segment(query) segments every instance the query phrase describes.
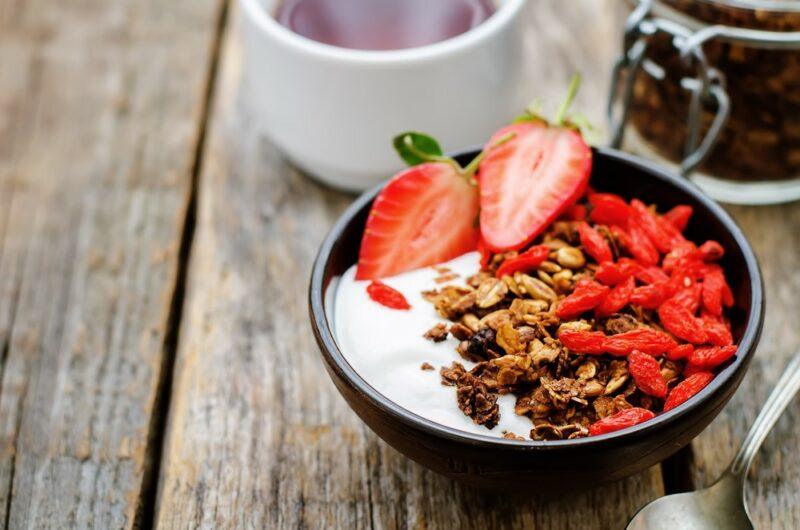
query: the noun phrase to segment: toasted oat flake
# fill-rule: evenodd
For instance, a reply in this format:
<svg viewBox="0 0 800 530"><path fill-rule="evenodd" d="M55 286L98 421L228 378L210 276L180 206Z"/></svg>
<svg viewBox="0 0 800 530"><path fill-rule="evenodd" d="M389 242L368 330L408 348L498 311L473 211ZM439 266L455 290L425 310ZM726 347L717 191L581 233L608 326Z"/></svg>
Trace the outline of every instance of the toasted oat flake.
<svg viewBox="0 0 800 530"><path fill-rule="evenodd" d="M448 329L446 324L442 323L438 323L428 330L423 336L427 339L433 342L441 342L447 339L448 333Z"/></svg>
<svg viewBox="0 0 800 530"><path fill-rule="evenodd" d="M436 284L441 284L449 282L459 278L459 275L455 273L445 273L433 279Z"/></svg>
<svg viewBox="0 0 800 530"><path fill-rule="evenodd" d="M525 440L525 438L514 433L509 431L503 431L503 438L507 439L516 440L521 440L519 441Z"/></svg>

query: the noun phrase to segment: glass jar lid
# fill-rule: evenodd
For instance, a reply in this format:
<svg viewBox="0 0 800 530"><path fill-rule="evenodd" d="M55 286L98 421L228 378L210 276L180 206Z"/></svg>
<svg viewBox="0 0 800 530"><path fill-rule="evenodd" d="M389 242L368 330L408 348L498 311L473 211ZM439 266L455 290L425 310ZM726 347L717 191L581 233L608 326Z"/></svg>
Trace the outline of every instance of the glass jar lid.
<svg viewBox="0 0 800 530"><path fill-rule="evenodd" d="M710 27L716 28L709 32L711 37L750 46L773 48L789 48L800 47L800 1L796 0L640 0L634 4L651 6L649 10L655 15L674 20L695 33Z"/></svg>

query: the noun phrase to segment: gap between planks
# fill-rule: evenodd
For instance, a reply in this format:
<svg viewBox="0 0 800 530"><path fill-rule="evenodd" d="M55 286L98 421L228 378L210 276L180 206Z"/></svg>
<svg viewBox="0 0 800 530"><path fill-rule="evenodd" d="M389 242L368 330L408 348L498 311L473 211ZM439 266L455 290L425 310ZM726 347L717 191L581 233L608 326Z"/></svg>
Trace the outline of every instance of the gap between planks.
<svg viewBox="0 0 800 530"><path fill-rule="evenodd" d="M166 331L162 349L162 367L149 427L144 474L139 497L139 504L134 522L133 528L153 528L163 447L171 397L176 353L180 338L187 275L196 225L199 176L202 167L207 135L217 82L224 36L228 28L229 0L223 0L219 6L211 54L208 61L201 113L191 168L191 180L178 256L178 266L175 285L171 299Z"/></svg>
<svg viewBox="0 0 800 530"><path fill-rule="evenodd" d="M665 495L693 491L695 487L693 476L694 455L691 442L660 463L661 475Z"/></svg>
<svg viewBox="0 0 800 530"><path fill-rule="evenodd" d="M0 353L0 395L2 392L5 372L11 348L12 334L11 332L14 328L18 307L22 289L20 282L17 282L17 287L13 295L12 302L9 309L10 316L8 325L9 333L2 345L2 350ZM19 435L20 425L22 421L22 414L18 414L16 420L14 431L13 448L13 455L8 478L7 495L4 508L5 512L3 523L3 529L8 530L11 518L11 511L13 496L13 487L15 478L18 452L17 447ZM11 208L8 207L8 215L10 216ZM8 226L7 221L5 226Z"/></svg>

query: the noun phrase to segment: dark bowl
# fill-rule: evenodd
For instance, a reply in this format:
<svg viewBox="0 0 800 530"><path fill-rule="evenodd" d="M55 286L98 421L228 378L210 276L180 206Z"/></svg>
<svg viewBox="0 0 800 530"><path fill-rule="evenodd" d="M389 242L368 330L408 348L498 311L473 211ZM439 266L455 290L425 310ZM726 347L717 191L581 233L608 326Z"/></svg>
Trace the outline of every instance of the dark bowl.
<svg viewBox="0 0 800 530"><path fill-rule="evenodd" d="M558 492L620 479L641 471L663 460L687 444L705 428L721 410L738 387L754 353L762 327L764 308L762 279L755 255L740 229L724 210L687 181L651 162L611 149L595 148L591 184L597 190L616 193L628 198L636 197L665 209L678 204L690 204L695 210L686 233L693 241L717 240L727 249L722 263L736 297L731 316L734 337L740 345L737 355L704 390L684 404L647 422L622 431L594 437L556 441L518 441L468 433L440 425L403 409L379 393L357 374L344 358L335 341L328 311L333 295L330 282L355 263L367 214L380 186L365 193L346 210L323 242L312 271L309 298L311 323L330 377L350 406L373 431L391 446L415 461L439 473L474 485L504 488L522 487L527 492ZM473 158L477 150L458 153L455 158L464 164Z"/></svg>

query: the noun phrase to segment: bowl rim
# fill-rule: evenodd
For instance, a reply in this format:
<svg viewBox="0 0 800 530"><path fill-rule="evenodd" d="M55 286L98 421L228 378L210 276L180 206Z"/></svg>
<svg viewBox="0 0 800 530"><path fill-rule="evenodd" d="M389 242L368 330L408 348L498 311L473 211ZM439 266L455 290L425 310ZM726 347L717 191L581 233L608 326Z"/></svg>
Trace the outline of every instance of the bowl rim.
<svg viewBox="0 0 800 530"><path fill-rule="evenodd" d="M379 409L404 424L435 436L474 446L531 450L557 450L572 447L600 446L648 435L652 431L677 423L698 409L702 403L724 388L727 382L740 370L746 369L759 341L764 319L764 293L763 280L755 253L738 225L723 208L690 182L656 163L612 148L592 147L595 157L611 158L634 167L637 171L646 173L664 184L673 186L692 196L712 213L731 234L743 255L752 292L747 322L739 346L740 354L715 377L712 382L685 403L644 423L606 434L569 440L538 441L534 440L515 440L464 431L434 422L402 407L380 393L356 372L339 349L329 322L325 305L325 294L322 288L326 267L332 250L344 230L363 207L373 200L385 183L380 184L363 193L344 211L325 237L313 265L309 288L309 314L313 330L321 352L330 367L335 370ZM455 158L476 153L479 148L458 150L450 154Z"/></svg>

